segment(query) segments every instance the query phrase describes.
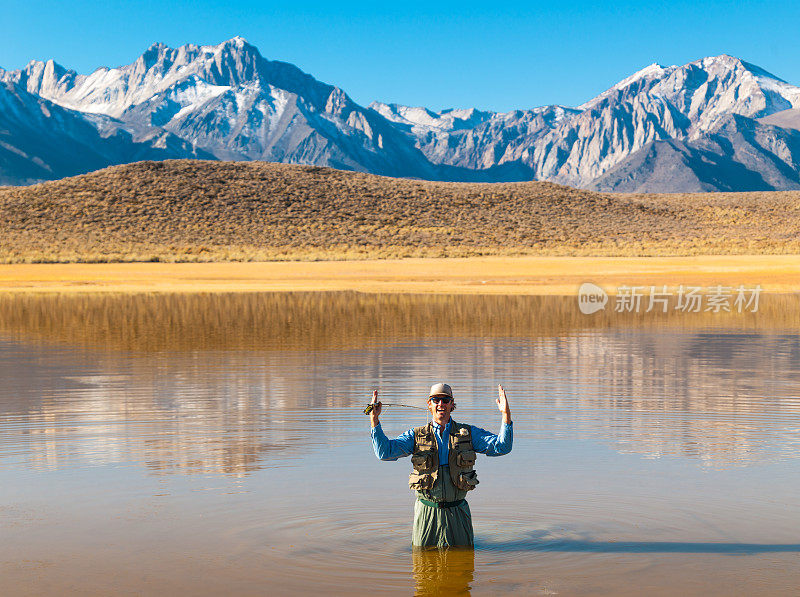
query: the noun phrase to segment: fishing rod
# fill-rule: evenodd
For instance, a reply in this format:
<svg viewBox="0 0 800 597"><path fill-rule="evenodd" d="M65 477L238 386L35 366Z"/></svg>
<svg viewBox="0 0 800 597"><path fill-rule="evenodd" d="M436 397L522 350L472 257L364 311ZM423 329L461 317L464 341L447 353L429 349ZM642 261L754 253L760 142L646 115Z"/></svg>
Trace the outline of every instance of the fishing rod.
<svg viewBox="0 0 800 597"><path fill-rule="evenodd" d="M428 411L428 408L423 407L404 404L394 403L385 403L380 402L376 403L372 403L368 404L364 410L364 415L369 415L372 411L376 405L386 406L401 407L410 408L420 410Z"/></svg>

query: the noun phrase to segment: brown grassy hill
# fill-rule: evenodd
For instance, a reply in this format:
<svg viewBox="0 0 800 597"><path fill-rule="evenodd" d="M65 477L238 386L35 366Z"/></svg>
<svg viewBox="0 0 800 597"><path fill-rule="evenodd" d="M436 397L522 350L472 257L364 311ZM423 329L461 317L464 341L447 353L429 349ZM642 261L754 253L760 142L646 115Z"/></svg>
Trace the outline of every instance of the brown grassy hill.
<svg viewBox="0 0 800 597"><path fill-rule="evenodd" d="M800 192L669 195L630 195L593 193L543 182L487 184L445 183L397 179L325 168L255 162L233 163L183 160L129 164L35 186L0 188L0 262L77 261L196 261L545 254L616 255L662 255L730 253L800 253Z"/></svg>

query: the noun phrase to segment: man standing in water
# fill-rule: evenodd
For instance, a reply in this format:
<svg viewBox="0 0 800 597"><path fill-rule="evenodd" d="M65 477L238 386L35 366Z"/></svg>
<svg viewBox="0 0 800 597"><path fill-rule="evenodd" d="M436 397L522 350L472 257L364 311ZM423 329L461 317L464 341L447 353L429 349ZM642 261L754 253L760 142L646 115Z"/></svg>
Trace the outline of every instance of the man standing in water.
<svg viewBox="0 0 800 597"><path fill-rule="evenodd" d="M451 419L451 413L455 408L452 390L448 384L441 383L432 385L427 403L433 420L425 426L410 429L395 439L390 441L383 432L379 420L381 409L377 389L373 393L372 402L374 406L370 413L372 426L371 436L375 453L379 459L391 461L412 454L412 472L409 479L409 487L416 492L412 545L420 547L473 546L474 538L470 510L465 498L468 491L473 490L478 483L474 466L477 452L492 456L500 456L511 452L513 437L512 424L509 405L504 389L498 385L499 397L496 402L502 416L501 434L496 435L475 426L458 423Z"/></svg>

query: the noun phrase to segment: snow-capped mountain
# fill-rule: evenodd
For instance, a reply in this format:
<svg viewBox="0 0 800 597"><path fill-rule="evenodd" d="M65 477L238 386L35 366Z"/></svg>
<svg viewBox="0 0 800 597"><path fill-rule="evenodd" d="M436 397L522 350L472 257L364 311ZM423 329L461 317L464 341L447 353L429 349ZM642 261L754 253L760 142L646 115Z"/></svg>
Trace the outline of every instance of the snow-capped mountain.
<svg viewBox="0 0 800 597"><path fill-rule="evenodd" d="M745 150L737 152L750 163L737 162L736 149L719 142L728 137L747 138L748 149L757 153L764 164L777 159L787 165L786 173L758 187L800 188L796 158L798 150L796 135L765 126L771 115L787 114L800 107L800 90L758 67L725 55L696 61L681 67L648 66L577 108L551 106L507 113L433 112L401 106L373 103L370 107L403 127L417 139L417 145L432 162L482 169L504 163L520 163L530 168L536 179L607 190L712 190L750 188L740 176L729 184L700 181L707 177L689 173L695 167L703 169L707 156L714 155L717 162L735 161L729 167L748 170L756 165ZM641 171L633 164L643 162L641 154L623 168L624 163L646 148L652 157L660 151L659 141L678 141L687 148L697 146L698 151L681 153L686 163L666 179L660 169ZM698 165L688 154L696 156L703 155ZM795 114L792 123L800 120Z"/></svg>
<svg viewBox="0 0 800 597"><path fill-rule="evenodd" d="M649 191L800 189L800 89L753 65L727 55L703 59L681 66L649 65L579 107L551 106L501 113L469 109L440 111L375 102L365 108L355 103L342 89L319 81L289 63L268 60L241 37L211 46L185 45L175 49L156 43L130 65L99 69L86 76L52 62L31 62L21 70L0 72L6 92L27 99L0 114L0 181L23 183L91 170L107 162L145 154L144 146L170 157L212 157L234 160L264 160L329 166L388 175L440 180L543 180L604 190ZM71 159L50 165L45 157L70 145L52 136L69 137L78 149L67 152ZM71 125L41 119L42 106L55 106ZM130 148L109 153L110 137Z"/></svg>
<svg viewBox="0 0 800 597"><path fill-rule="evenodd" d="M215 46L188 45L173 49L161 44L154 44L132 64L113 69L101 68L89 75L81 75L52 63L31 62L22 70L9 72L5 77L33 93L67 108L87 113L110 116L137 129L159 129L172 133L221 159L246 160L252 159L314 164L400 176L435 177L435 169L407 139L381 117L357 105L341 89L320 82L291 64L264 59L256 49L239 36Z"/></svg>
<svg viewBox="0 0 800 597"><path fill-rule="evenodd" d="M0 184L28 184L50 179L56 179L117 164L145 160L158 160L187 157L207 159L213 157L201 150L197 150L185 141L164 131L149 130L137 135L124 128L121 123L102 115L88 115L61 107L10 82L0 82Z"/></svg>

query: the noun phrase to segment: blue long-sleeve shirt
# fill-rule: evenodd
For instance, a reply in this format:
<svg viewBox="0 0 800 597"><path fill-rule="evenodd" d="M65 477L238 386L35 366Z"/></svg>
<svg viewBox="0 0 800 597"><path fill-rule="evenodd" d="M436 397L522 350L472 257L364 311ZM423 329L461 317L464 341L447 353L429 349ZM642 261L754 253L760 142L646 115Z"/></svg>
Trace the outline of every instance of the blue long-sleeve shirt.
<svg viewBox="0 0 800 597"><path fill-rule="evenodd" d="M503 423L498 436L476 426L470 426L473 449L488 456L500 456L508 453L512 450L513 436L513 423ZM411 454L414 448L414 428L408 430L393 440L388 439L379 424L371 430L371 434L373 446L376 456L381 460L392 461ZM434 422L433 427L438 446L439 465L448 466L449 442L444 440L449 436L450 420L443 428Z"/></svg>

